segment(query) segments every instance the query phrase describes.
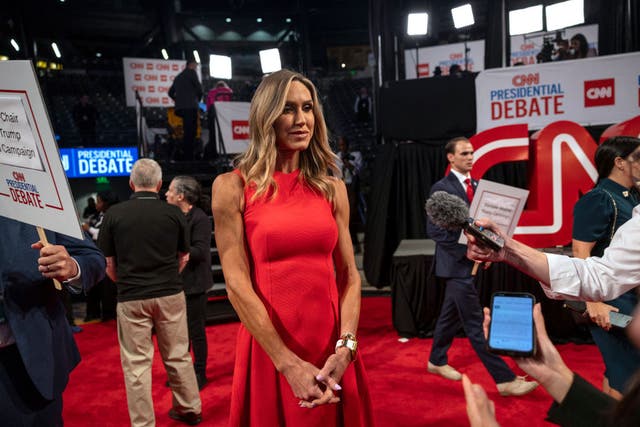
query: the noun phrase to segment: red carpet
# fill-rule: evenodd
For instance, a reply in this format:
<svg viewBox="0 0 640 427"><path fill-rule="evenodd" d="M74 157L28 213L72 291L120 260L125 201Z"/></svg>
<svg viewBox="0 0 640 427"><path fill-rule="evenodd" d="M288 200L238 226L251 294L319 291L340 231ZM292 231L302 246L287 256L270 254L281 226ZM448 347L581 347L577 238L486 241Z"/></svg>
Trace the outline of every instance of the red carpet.
<svg viewBox="0 0 640 427"><path fill-rule="evenodd" d="M377 426L468 426L461 383L448 381L426 372L427 357L432 341L428 339L414 339L404 344L397 341L397 336L391 324L390 297L368 297L363 299L359 336L361 355L367 367ZM64 397L64 419L67 426L125 426L129 424L124 385L119 356L115 320L104 323L84 325L84 332L75 335L82 355L82 362L73 373ZM527 396L506 398L499 396L492 381L466 339L456 339L449 353L450 364L469 375L472 380L485 386L496 405L497 416L502 426L545 426L544 418L551 401L550 397L540 388ZM203 426L226 426L228 415L237 323L207 326L209 347L208 376L210 383L201 393L203 405ZM594 346L567 344L558 348L570 367L595 384L600 384L603 367L600 355ZM166 376L160 358L156 353L153 369L153 392L157 426L179 426L184 425L168 418L167 413L171 405L170 389L164 386ZM507 358L509 365L516 365Z"/></svg>

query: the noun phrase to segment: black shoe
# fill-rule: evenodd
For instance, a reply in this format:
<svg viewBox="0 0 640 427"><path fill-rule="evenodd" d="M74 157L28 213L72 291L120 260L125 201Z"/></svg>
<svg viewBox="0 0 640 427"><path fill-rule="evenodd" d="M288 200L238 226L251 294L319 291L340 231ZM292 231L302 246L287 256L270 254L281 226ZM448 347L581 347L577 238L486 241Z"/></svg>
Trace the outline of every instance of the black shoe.
<svg viewBox="0 0 640 427"><path fill-rule="evenodd" d="M196 374L198 389L201 390L207 385L208 381L206 377L207 376Z"/></svg>
<svg viewBox="0 0 640 427"><path fill-rule="evenodd" d="M173 408L168 411L169 417L173 419L184 423L190 425L195 425L199 424L202 420L201 413L195 414L197 413L190 412L184 413L180 413Z"/></svg>

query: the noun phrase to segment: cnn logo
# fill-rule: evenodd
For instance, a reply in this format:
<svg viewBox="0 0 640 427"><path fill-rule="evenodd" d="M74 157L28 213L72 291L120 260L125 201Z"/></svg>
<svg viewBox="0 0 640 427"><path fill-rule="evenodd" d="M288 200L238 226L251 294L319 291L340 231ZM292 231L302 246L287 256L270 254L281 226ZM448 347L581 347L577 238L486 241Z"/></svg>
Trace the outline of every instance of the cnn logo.
<svg viewBox="0 0 640 427"><path fill-rule="evenodd" d="M249 122L246 120L232 120L232 134L233 140L245 140L249 139Z"/></svg>
<svg viewBox="0 0 640 427"><path fill-rule="evenodd" d="M584 81L584 103L585 107L591 107L611 105L615 104L615 79L603 79L599 80Z"/></svg>

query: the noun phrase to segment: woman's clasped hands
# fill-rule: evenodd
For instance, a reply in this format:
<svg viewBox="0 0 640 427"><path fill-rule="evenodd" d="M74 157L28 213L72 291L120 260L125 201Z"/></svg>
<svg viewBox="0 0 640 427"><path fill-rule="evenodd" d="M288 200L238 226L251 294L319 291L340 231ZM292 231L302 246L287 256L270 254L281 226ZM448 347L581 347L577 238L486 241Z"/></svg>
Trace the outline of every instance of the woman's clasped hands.
<svg viewBox="0 0 640 427"><path fill-rule="evenodd" d="M295 396L300 399L298 403L300 407L307 408L313 408L320 405L329 404L334 404L340 402L340 398L335 394L342 389L339 383L350 361L351 356L349 349L339 349L338 352L328 357L322 369L319 369L310 363L302 360L288 368L281 371L289 383Z"/></svg>

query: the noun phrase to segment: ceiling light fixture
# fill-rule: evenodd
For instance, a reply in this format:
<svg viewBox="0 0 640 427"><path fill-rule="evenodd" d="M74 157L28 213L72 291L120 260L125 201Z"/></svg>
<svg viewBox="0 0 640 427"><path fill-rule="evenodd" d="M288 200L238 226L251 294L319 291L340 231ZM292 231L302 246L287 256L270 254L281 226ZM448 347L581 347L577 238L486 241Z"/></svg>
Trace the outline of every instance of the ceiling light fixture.
<svg viewBox="0 0 640 427"><path fill-rule="evenodd" d="M51 46L54 53L57 58L61 58L61 53L56 43L52 41Z"/></svg>

